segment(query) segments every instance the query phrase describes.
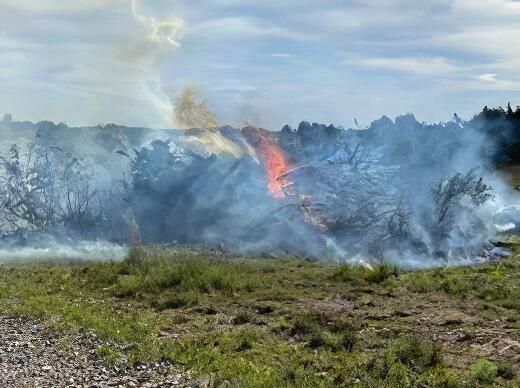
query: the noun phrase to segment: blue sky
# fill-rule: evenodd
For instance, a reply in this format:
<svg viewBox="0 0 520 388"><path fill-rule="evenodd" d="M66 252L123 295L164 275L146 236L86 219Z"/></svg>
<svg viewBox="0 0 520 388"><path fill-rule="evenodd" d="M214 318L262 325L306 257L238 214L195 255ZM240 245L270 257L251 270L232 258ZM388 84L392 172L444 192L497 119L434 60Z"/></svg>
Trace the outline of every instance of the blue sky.
<svg viewBox="0 0 520 388"><path fill-rule="evenodd" d="M357 0L353 1L311 0L199 0L0 0L0 111L12 113L16 119L63 121L73 125L95 124L105 122L156 127L173 127L171 103L185 86L196 86L201 90L222 124L240 125L245 121L277 130L285 123L295 125L302 120L352 126L355 117L363 126L384 114L391 117L412 111L420 121L449 120L454 112L468 119L485 105L520 104L520 2L507 0Z"/></svg>

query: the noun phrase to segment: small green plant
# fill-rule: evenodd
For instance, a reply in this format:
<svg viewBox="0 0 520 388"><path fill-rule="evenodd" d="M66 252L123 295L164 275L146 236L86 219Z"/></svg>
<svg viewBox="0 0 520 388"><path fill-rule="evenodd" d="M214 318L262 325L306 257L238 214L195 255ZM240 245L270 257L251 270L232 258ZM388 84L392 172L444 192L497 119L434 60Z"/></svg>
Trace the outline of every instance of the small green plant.
<svg viewBox="0 0 520 388"><path fill-rule="evenodd" d="M474 379L482 383L491 383L496 377L499 369L497 365L493 362L486 359L479 360L471 366L471 373Z"/></svg>
<svg viewBox="0 0 520 388"><path fill-rule="evenodd" d="M233 319L233 324L238 325L243 325L250 322L252 319L252 317L250 313L246 310L241 310Z"/></svg>
<svg viewBox="0 0 520 388"><path fill-rule="evenodd" d="M135 266L140 265L145 261L148 255L145 249L140 245L133 245L130 249L125 259L125 263L131 266Z"/></svg>
<svg viewBox="0 0 520 388"><path fill-rule="evenodd" d="M108 364L114 364L119 360L120 356L120 354L111 347L108 345L99 345L96 349L96 356L105 363Z"/></svg>
<svg viewBox="0 0 520 388"><path fill-rule="evenodd" d="M249 330L244 330L239 333L237 338L238 340L238 346L236 347L236 351L240 352L248 350L253 348L253 344L257 339L257 334Z"/></svg>

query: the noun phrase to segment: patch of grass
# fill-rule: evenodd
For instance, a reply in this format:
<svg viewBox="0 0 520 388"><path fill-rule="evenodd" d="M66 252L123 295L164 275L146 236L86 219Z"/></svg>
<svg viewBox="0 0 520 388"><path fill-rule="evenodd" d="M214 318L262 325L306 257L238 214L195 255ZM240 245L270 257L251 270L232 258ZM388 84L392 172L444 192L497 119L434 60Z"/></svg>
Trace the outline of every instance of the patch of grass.
<svg viewBox="0 0 520 388"><path fill-rule="evenodd" d="M233 319L233 324L238 325L243 325L252 321L252 315L246 310L242 310L238 312L238 313Z"/></svg>
<svg viewBox="0 0 520 388"><path fill-rule="evenodd" d="M319 318L315 314L309 313L303 313L305 314L300 314L296 316L293 320L289 330L289 334L294 337L295 336L303 336L314 333L319 330Z"/></svg>
<svg viewBox="0 0 520 388"><path fill-rule="evenodd" d="M99 345L96 349L96 356L100 359L107 364L113 364L117 362L121 358L121 354L110 346L108 345Z"/></svg>
<svg viewBox="0 0 520 388"><path fill-rule="evenodd" d="M352 352L354 349L358 341L358 336L357 334L354 330L350 329L348 330L344 330L342 334L341 335L340 343L342 347L343 348L347 351Z"/></svg>
<svg viewBox="0 0 520 388"><path fill-rule="evenodd" d="M375 266L372 270L361 266L354 266L344 263L339 266L334 272L333 279L340 281L354 283L354 284L371 283L379 284L393 277L397 277L399 274L399 270L397 266L387 263L385 263Z"/></svg>
<svg viewBox="0 0 520 388"><path fill-rule="evenodd" d="M427 342L423 341L416 336L407 336L393 342L388 348L385 354L385 363L390 369L393 364L402 364L416 371L420 371L428 367L435 367L441 365L442 361L441 353L439 345L434 342Z"/></svg>
<svg viewBox="0 0 520 388"><path fill-rule="evenodd" d="M381 283L393 277L397 277L399 274L399 270L397 266L392 264L387 263L383 263L383 264L376 266L373 271L366 272L364 277L368 283Z"/></svg>
<svg viewBox="0 0 520 388"><path fill-rule="evenodd" d="M105 344L96 350L97 356L110 364L125 356L132 363L165 360L192 371L193 375L215 386L267 387L276 386L311 387L319 386L402 387L456 387L474 373L467 366L484 356L471 340L474 333L497 325L497 315L505 327L518 328L519 323L515 308L519 299L520 262L516 256L498 264L407 272L386 264L370 269L345 265L333 266L310 260L223 257L157 249L153 247L139 246L132 249L124 262L115 262L19 265L0 266L0 309L8 313L40 318L56 332L84 330L93 331ZM516 366L507 367L508 358L497 353L492 358L497 360L494 381L512 387L519 385ZM468 333L468 345L450 339L450 334L459 331ZM465 318L446 326L441 322L454 311ZM427 338L446 338L441 346ZM472 382L482 384L475 378Z"/></svg>

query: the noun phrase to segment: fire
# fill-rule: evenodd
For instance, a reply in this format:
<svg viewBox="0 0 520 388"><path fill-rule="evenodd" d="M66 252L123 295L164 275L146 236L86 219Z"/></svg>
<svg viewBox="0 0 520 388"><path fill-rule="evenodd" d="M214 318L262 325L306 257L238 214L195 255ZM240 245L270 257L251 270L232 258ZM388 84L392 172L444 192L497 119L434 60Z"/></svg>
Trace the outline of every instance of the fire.
<svg viewBox="0 0 520 388"><path fill-rule="evenodd" d="M285 197L284 188L290 185L285 176L290 169L290 165L277 143L275 138L266 130L248 126L241 130L251 144L255 147L265 168L269 193L275 197L280 198Z"/></svg>

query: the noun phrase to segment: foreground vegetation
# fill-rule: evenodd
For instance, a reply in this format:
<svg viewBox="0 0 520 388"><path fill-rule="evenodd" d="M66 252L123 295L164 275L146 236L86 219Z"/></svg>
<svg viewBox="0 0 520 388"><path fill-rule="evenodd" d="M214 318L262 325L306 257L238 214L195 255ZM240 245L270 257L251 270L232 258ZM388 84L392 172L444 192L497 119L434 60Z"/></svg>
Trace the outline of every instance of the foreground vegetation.
<svg viewBox="0 0 520 388"><path fill-rule="evenodd" d="M64 337L73 332L92 331L107 342L98 348L98 356L108 363L117 363L126 358L131 364L165 359L180 366L208 385L256 387L292 386L373 386L396 387L520 386L520 259L517 255L501 262L469 267L403 272L390 265L382 265L372 270L347 266L329 266L310 260L251 258L233 257L220 252L139 247L132 249L124 262L0 265L0 309L8 313L39 318Z"/></svg>

